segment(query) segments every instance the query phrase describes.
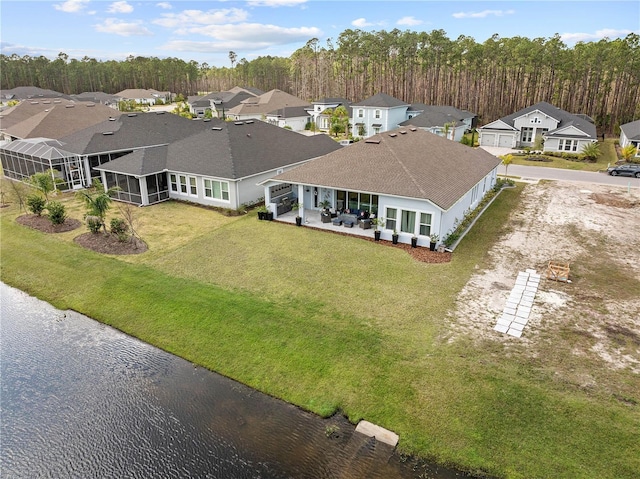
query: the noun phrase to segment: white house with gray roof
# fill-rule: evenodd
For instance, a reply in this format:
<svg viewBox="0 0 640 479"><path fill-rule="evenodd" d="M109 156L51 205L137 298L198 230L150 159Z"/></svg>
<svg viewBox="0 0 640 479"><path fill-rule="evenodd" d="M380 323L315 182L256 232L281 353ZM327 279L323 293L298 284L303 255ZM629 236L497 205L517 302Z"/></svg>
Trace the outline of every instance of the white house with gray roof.
<svg viewBox="0 0 640 479"><path fill-rule="evenodd" d="M478 128L480 146L515 148L534 147L537 138L541 136L544 141L543 151L580 153L584 146L597 141L596 127L591 119L584 115L571 114L546 102L540 102Z"/></svg>
<svg viewBox="0 0 640 479"><path fill-rule="evenodd" d="M462 220L466 212L476 207L488 191L495 185L500 159L481 149L475 149L443 138L412 126L408 126L376 135L298 166L263 183L265 200L276 217L289 211L280 209L283 203L297 202L304 204L304 214L319 214L322 202L326 200L333 209L358 215L364 213L386 219L381 238L390 240L394 230L399 233L399 242L410 243L413 236L418 237L418 245L428 245L431 237L436 234L443 238L455 229L456 222Z"/></svg>
<svg viewBox="0 0 640 479"><path fill-rule="evenodd" d="M633 145L636 149L636 156L640 158L640 119L625 124L620 126L621 133L620 134L620 146L623 148L629 145Z"/></svg>

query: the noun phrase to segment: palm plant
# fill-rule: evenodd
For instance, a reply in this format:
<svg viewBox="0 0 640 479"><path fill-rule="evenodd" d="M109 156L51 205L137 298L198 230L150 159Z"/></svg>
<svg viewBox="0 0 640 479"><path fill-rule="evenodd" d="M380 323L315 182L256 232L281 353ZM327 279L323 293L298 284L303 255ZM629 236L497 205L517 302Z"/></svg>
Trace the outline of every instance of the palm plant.
<svg viewBox="0 0 640 479"><path fill-rule="evenodd" d="M508 167L513 161L513 155L509 154L502 157L502 163L505 167L505 177L509 176L508 175Z"/></svg>
<svg viewBox="0 0 640 479"><path fill-rule="evenodd" d="M106 234L105 217L112 201L111 194L119 189L119 187L112 187L105 191L105 190L102 184L98 179L94 179L92 189L92 191L88 190L77 191L76 196L86 204L88 211L86 216L93 216L99 219L102 226Z"/></svg>
<svg viewBox="0 0 640 479"><path fill-rule="evenodd" d="M638 150L637 149L633 144L630 144L621 149L621 155L623 159L627 162L628 162L637 155Z"/></svg>
<svg viewBox="0 0 640 479"><path fill-rule="evenodd" d="M582 149L581 152L585 160L592 162L596 161L598 157L599 157L601 153L599 148L599 144L596 142L590 142L592 143L585 144Z"/></svg>

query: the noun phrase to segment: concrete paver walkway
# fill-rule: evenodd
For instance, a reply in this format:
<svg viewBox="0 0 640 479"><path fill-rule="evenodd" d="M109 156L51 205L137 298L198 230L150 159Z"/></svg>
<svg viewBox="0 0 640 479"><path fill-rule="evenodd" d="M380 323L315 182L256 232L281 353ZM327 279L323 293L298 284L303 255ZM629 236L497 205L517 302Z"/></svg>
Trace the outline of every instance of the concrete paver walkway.
<svg viewBox="0 0 640 479"><path fill-rule="evenodd" d="M507 334L516 337L521 337L525 326L528 322L535 297L542 276L532 269L528 269L523 272L519 272L515 285L507 299L505 307L494 328L498 332Z"/></svg>

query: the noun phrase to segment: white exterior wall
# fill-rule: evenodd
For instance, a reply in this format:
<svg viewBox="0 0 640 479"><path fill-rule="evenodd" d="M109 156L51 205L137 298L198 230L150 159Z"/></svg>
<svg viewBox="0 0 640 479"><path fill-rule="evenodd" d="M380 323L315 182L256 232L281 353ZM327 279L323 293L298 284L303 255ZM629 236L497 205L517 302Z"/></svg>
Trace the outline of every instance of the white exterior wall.
<svg viewBox="0 0 640 479"><path fill-rule="evenodd" d="M481 130L479 134L479 141L481 146L503 146L507 148L516 148L519 132L515 132L502 130Z"/></svg>
<svg viewBox="0 0 640 479"><path fill-rule="evenodd" d="M538 111L535 111L514 120L514 127L520 131L524 127L530 127L539 129L546 128L550 131L556 129L558 125L558 120L552 118ZM533 121L536 117L541 121L537 123Z"/></svg>
<svg viewBox="0 0 640 479"><path fill-rule="evenodd" d="M366 130L365 135L361 138L367 138L375 134L373 124L381 124L380 133L394 129L402 122L406 120L406 111L408 106L390 108L364 107L353 106L353 113L352 121L353 129L353 135L360 138L358 123L364 123ZM375 117L375 111L380 111L380 118ZM363 117L358 116L359 110L363 110Z"/></svg>
<svg viewBox="0 0 640 479"><path fill-rule="evenodd" d="M443 236L439 230L442 217L442 210L431 202L424 200L396 197L380 195L378 201L378 217L387 218L387 208L393 208L397 209L397 225L396 229L399 235L398 242L410 244L413 235L418 236L418 246L429 246L430 240L429 236L423 236L419 235L419 227L420 213L427 213L432 215L431 231L441 237ZM416 215L415 230L413 234L400 232L401 218L401 210L415 211ZM381 239L392 241L393 229L386 224L381 231Z"/></svg>
<svg viewBox="0 0 640 479"><path fill-rule="evenodd" d="M594 142L594 140L588 139L579 139L576 151L558 150L559 146L560 138L547 138L545 141L543 151L550 151L563 153L567 153L578 154L582 152L582 148L586 145L590 144ZM568 139L575 140L575 138L570 138Z"/></svg>

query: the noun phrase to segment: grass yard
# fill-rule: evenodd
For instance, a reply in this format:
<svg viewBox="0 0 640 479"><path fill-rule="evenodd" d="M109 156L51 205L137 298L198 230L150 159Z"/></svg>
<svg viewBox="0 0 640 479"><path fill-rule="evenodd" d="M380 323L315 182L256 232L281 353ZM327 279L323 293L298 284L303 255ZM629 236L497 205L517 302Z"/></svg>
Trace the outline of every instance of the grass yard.
<svg viewBox="0 0 640 479"><path fill-rule="evenodd" d="M516 165L533 166L539 166L572 170L585 171L594 171L594 172L606 170L609 165L614 165L618 159L616 151L615 142L613 139L607 139L603 142L599 142L601 155L598 158L596 162L592 163L577 161L572 161L561 158L549 156L545 156L545 161L534 161L528 160L525 158L540 156L538 155L513 155L513 160L512 164Z"/></svg>
<svg viewBox="0 0 640 479"><path fill-rule="evenodd" d="M498 343L477 344L465 337L447 341L448 316L455 307L456 297L472 275L487 266L489 248L506 231L510 210L520 203L521 187L504 191L457 248L450 264L419 264L403 251L373 242L256 219L255 214L230 219L210 210L173 202L136 210L140 234L150 247L147 253L124 257L106 257L79 247L72 240L86 229L51 236L22 227L14 221L20 213L15 206L1 209L1 280L64 309L71 308L203 366L324 416L343 411L353 423L363 418L399 433L401 451L473 471L508 478L633 478L640 469L638 394L624 404L606 395L569 387L525 355L506 355ZM73 218L81 218L82 210L71 196L63 197Z"/></svg>

